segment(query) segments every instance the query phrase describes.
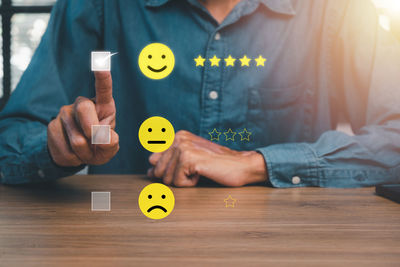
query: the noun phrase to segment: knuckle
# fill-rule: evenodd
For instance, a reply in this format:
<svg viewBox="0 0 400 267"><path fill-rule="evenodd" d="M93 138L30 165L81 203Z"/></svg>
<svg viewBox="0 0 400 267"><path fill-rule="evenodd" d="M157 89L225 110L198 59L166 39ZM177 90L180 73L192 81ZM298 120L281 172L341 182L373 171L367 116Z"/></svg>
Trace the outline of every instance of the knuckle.
<svg viewBox="0 0 400 267"><path fill-rule="evenodd" d="M179 130L175 135L175 139L177 142L181 142L187 140L188 136L189 136L189 132L185 130Z"/></svg>
<svg viewBox="0 0 400 267"><path fill-rule="evenodd" d="M93 108L94 108L94 103L88 99L83 97L78 97L76 101L76 103L75 108L77 113L85 114L87 111Z"/></svg>
<svg viewBox="0 0 400 267"><path fill-rule="evenodd" d="M191 146L192 146L191 142L187 141L185 141L181 143L180 144L178 147L179 152L182 154L187 154L191 153Z"/></svg>
<svg viewBox="0 0 400 267"><path fill-rule="evenodd" d="M69 115L70 107L70 106L65 105L60 108L60 112L59 113L61 118L66 117Z"/></svg>
<svg viewBox="0 0 400 267"><path fill-rule="evenodd" d="M86 144L86 139L84 137L80 136L77 136L73 137L70 141L71 145L74 150L78 150L78 151L82 149Z"/></svg>
<svg viewBox="0 0 400 267"><path fill-rule="evenodd" d="M115 134L115 136L111 142L112 146L119 146L119 135L117 134Z"/></svg>

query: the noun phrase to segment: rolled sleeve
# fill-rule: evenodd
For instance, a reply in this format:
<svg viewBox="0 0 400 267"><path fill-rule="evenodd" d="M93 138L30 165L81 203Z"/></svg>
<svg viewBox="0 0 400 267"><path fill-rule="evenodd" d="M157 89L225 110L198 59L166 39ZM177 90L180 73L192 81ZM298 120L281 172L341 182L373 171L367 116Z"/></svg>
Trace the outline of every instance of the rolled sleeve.
<svg viewBox="0 0 400 267"><path fill-rule="evenodd" d="M24 147L24 153L13 156L8 155L8 161L0 165L0 182L4 184L13 184L34 183L55 180L55 179L72 175L84 168L84 165L76 167L60 167L54 163L47 149L47 134L45 130L43 130L28 141Z"/></svg>
<svg viewBox="0 0 400 267"><path fill-rule="evenodd" d="M316 186L320 186L320 182L318 176L318 163L317 156L309 145L305 143L290 143L286 144L277 144L255 150L263 155L267 166L270 184L275 187L297 187Z"/></svg>

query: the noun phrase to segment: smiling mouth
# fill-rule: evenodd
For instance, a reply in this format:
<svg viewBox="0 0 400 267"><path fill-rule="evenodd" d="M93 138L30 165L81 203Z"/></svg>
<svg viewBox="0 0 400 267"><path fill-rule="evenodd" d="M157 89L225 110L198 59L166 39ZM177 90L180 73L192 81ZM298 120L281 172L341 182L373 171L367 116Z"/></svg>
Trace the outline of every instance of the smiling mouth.
<svg viewBox="0 0 400 267"><path fill-rule="evenodd" d="M166 65L160 69L155 69L150 66L147 66L148 69L154 72L160 72L164 71L167 67Z"/></svg>
<svg viewBox="0 0 400 267"><path fill-rule="evenodd" d="M160 140L151 140L146 143L150 144L166 144L166 141Z"/></svg>
<svg viewBox="0 0 400 267"><path fill-rule="evenodd" d="M150 207L147 211L149 214L152 210L156 209L160 209L166 213L167 211L165 208L159 205L157 205Z"/></svg>

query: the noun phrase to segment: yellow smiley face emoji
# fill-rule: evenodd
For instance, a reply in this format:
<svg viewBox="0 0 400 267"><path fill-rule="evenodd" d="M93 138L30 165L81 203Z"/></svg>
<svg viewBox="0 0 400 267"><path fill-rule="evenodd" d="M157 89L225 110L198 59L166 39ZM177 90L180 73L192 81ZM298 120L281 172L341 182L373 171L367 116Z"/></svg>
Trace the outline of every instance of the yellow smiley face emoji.
<svg viewBox="0 0 400 267"><path fill-rule="evenodd" d="M140 209L144 215L151 219L162 219L168 216L172 212L175 203L175 199L172 190L168 187L162 184L158 183L153 183L146 186L141 192L139 196L138 203Z"/></svg>
<svg viewBox="0 0 400 267"><path fill-rule="evenodd" d="M151 79L162 79L166 77L171 73L173 69L175 64L175 60L174 55L170 48L164 44L158 43L152 43L143 48L139 55L138 62L140 69L144 75Z"/></svg>
<svg viewBox="0 0 400 267"><path fill-rule="evenodd" d="M167 119L158 116L154 116L147 119L142 123L139 129L138 137L140 142L144 148L151 152L156 152L154 153L162 152L166 150L170 147L174 140L175 134L174 129L171 123Z"/></svg>

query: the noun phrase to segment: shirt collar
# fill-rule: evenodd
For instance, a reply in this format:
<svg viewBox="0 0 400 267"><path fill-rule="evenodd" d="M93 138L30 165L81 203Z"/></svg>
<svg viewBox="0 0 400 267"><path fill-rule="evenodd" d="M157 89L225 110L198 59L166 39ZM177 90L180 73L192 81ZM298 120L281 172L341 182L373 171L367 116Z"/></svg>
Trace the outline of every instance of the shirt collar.
<svg viewBox="0 0 400 267"><path fill-rule="evenodd" d="M146 6L157 7L162 5L168 2L169 1L171 0L145 0L145 4Z"/></svg>
<svg viewBox="0 0 400 267"><path fill-rule="evenodd" d="M293 7L292 0L260 0L260 2L266 6L269 9L274 12L289 15L295 15L296 13Z"/></svg>
<svg viewBox="0 0 400 267"><path fill-rule="evenodd" d="M295 15L295 11L293 7L292 0L258 0L263 4L269 9L274 12L289 15ZM147 6L157 7L163 5L169 1L172 1L170 0L145 0Z"/></svg>

